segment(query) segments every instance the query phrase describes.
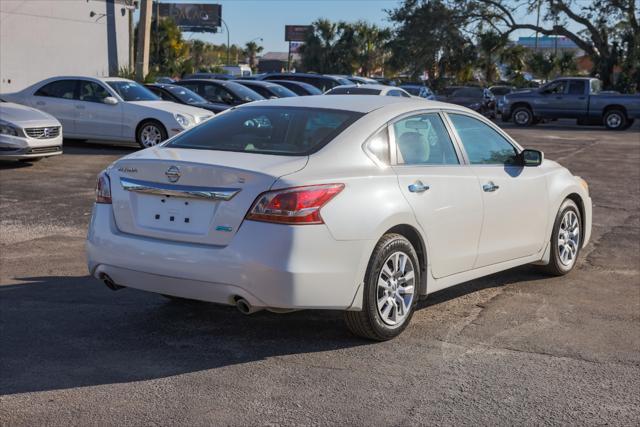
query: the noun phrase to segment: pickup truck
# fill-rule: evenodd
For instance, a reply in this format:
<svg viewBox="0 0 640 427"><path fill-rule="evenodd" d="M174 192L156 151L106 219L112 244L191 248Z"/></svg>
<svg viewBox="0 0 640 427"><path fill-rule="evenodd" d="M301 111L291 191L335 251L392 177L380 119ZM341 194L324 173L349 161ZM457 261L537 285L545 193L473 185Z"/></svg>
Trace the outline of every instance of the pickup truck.
<svg viewBox="0 0 640 427"><path fill-rule="evenodd" d="M626 95L607 93L600 93L601 83L599 79L584 77L559 78L537 89L518 91L505 95L501 110L502 120L508 122L511 118L517 126L531 126L544 119L575 118L579 124L590 125L602 125L611 130L623 130L631 126L635 118L640 118L640 95Z"/></svg>

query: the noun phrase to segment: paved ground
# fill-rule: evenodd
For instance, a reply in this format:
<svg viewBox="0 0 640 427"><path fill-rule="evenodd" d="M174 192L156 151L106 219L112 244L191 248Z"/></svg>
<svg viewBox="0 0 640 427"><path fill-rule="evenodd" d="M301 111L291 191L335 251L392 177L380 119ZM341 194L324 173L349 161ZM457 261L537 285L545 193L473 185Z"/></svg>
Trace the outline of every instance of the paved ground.
<svg viewBox="0 0 640 427"><path fill-rule="evenodd" d="M0 164L0 425L186 424L193 425L355 424L360 425L457 424L587 424L638 425L640 418L640 127L622 133L556 124L522 130L507 128L525 146L539 148L589 181L594 202L594 235L576 270L566 278L548 278L529 265L440 292L423 302L411 325L400 338L386 343L370 343L353 337L344 329L340 312L301 312L285 315L262 313L247 318L231 308L202 303L171 303L156 295L128 289L115 293L87 276L82 245L91 207L95 173L130 149L67 143L65 156L29 166Z"/></svg>

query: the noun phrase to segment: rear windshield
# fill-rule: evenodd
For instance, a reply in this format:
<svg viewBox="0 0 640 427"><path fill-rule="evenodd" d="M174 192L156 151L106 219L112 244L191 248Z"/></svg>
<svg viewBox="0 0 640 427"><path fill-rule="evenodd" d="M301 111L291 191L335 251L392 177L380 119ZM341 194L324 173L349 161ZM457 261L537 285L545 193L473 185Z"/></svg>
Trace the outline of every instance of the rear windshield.
<svg viewBox="0 0 640 427"><path fill-rule="evenodd" d="M307 155L317 151L333 139L363 114L357 112L338 110L308 108L256 106L238 108L215 117L202 124L178 136L165 145L169 147L199 149L284 155Z"/></svg>
<svg viewBox="0 0 640 427"><path fill-rule="evenodd" d="M327 94L328 95L350 94L355 95L379 95L381 91L378 89L362 87L352 87L342 88L338 87L330 90Z"/></svg>

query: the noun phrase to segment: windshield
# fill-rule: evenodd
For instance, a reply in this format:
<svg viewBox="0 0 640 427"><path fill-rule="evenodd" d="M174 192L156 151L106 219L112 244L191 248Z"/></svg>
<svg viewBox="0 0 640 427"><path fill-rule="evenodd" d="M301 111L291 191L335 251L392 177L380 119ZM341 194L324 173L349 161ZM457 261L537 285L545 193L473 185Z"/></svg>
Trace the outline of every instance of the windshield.
<svg viewBox="0 0 640 427"><path fill-rule="evenodd" d="M171 85L163 87L183 102L189 104L201 104L209 102L199 95L189 89L184 87L176 86Z"/></svg>
<svg viewBox="0 0 640 427"><path fill-rule="evenodd" d="M256 92L242 85L237 83L229 82L224 85L225 88L231 91L239 98L243 101L249 102L259 100L266 99Z"/></svg>
<svg viewBox="0 0 640 427"><path fill-rule="evenodd" d="M420 96L420 89L422 88L416 87L412 87L402 86L401 88L403 89L412 95L416 96Z"/></svg>
<svg viewBox="0 0 640 427"><path fill-rule="evenodd" d="M280 98L287 97L292 97L297 96L294 92L282 86L276 85L272 85L274 86L269 86L269 90L274 93Z"/></svg>
<svg viewBox="0 0 640 427"><path fill-rule="evenodd" d="M124 101L146 101L159 100L162 99L151 92L151 91L135 82L129 81L107 81L107 83L111 88L117 92Z"/></svg>
<svg viewBox="0 0 640 427"><path fill-rule="evenodd" d="M339 95L343 94L362 95L379 95L381 91L378 89L368 88L360 86L362 87L340 87L334 88L327 92L327 95Z"/></svg>
<svg viewBox="0 0 640 427"><path fill-rule="evenodd" d="M363 114L355 112L338 110L295 107L274 107L262 106L238 108L215 117L196 127L177 136L165 146L170 147L284 155L307 155L318 150L334 138Z"/></svg>

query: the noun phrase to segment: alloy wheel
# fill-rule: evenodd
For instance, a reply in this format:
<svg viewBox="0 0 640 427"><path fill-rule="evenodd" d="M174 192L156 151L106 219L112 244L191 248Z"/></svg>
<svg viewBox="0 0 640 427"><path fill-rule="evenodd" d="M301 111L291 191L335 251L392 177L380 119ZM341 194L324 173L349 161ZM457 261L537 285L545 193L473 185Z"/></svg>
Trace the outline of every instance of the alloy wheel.
<svg viewBox="0 0 640 427"><path fill-rule="evenodd" d="M558 233L558 252L561 263L566 266L572 265L575 261L578 253L580 241L580 226L578 217L573 210L568 210L563 216Z"/></svg>
<svg viewBox="0 0 640 427"><path fill-rule="evenodd" d="M146 124L142 129L140 133L140 140L145 147L150 147L159 144L162 140L162 133L160 129L156 126L152 124Z"/></svg>
<svg viewBox="0 0 640 427"><path fill-rule="evenodd" d="M382 321L386 324L392 326L402 324L410 312L413 303L415 287L415 272L413 263L408 255L402 252L394 252L384 262L378 277L377 300L377 311Z"/></svg>

